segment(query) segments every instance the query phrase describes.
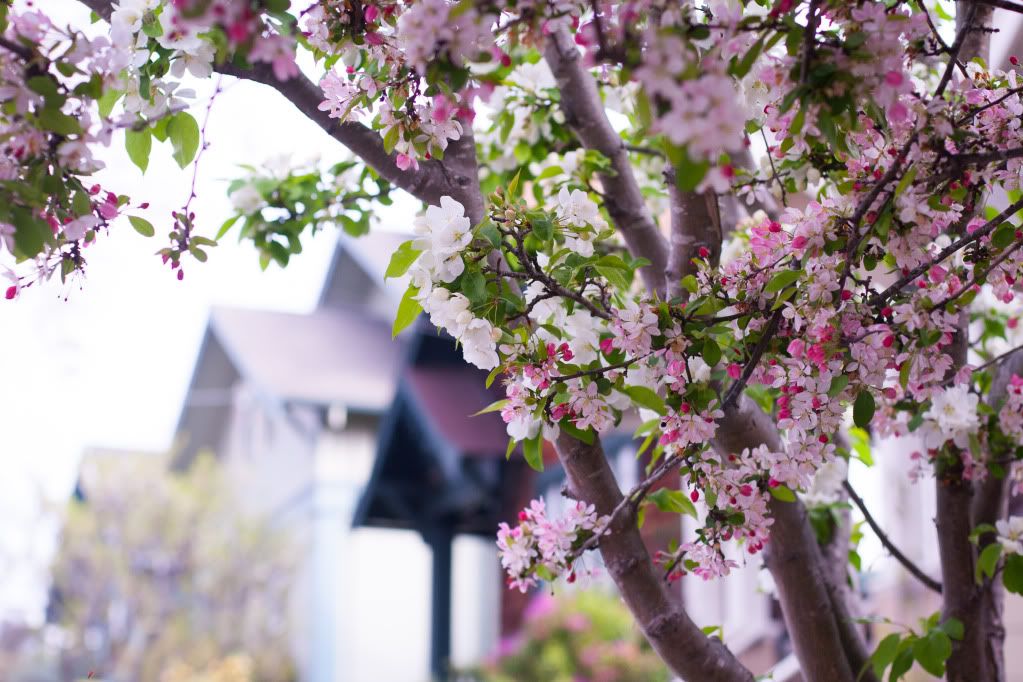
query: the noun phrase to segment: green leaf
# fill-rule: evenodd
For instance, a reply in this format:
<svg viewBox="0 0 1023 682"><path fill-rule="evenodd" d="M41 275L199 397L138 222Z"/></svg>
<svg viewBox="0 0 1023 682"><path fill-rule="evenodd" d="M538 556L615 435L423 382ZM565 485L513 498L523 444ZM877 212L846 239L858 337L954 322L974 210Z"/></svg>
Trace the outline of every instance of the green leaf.
<svg viewBox="0 0 1023 682"><path fill-rule="evenodd" d="M712 368L716 366L721 359L722 355L721 349L713 339L707 338L704 342L702 352L702 358L707 365Z"/></svg>
<svg viewBox="0 0 1023 682"><path fill-rule="evenodd" d="M145 237L151 237L155 235L155 230L153 225L148 220L135 216L128 216L130 222L134 229L140 234Z"/></svg>
<svg viewBox="0 0 1023 682"><path fill-rule="evenodd" d="M401 299L394 322L392 326L392 339L414 322L423 309L415 297L419 292L417 287L410 285Z"/></svg>
<svg viewBox="0 0 1023 682"><path fill-rule="evenodd" d="M466 272L462 279L462 292L473 304L478 305L484 303L487 297L485 277L480 270L473 269Z"/></svg>
<svg viewBox="0 0 1023 682"><path fill-rule="evenodd" d="M764 45L764 39L762 36L740 60L732 71L732 75L741 80L750 70L763 49Z"/></svg>
<svg viewBox="0 0 1023 682"><path fill-rule="evenodd" d="M992 245L999 249L1004 249L1015 241L1015 234L1016 230L1015 226L1010 223L1004 223L991 234L991 241Z"/></svg>
<svg viewBox="0 0 1023 682"><path fill-rule="evenodd" d="M142 31L147 37L158 38L162 36L163 30L160 20L154 13L146 13L142 27Z"/></svg>
<svg viewBox="0 0 1023 682"><path fill-rule="evenodd" d="M38 122L42 128L64 136L83 133L79 123L75 118L63 113L55 108L45 108L37 113Z"/></svg>
<svg viewBox="0 0 1023 682"><path fill-rule="evenodd" d="M689 157L687 153L683 152L682 155L672 159L673 166L675 173L676 186L683 192L694 191L706 175L710 167L709 161L694 161Z"/></svg>
<svg viewBox="0 0 1023 682"><path fill-rule="evenodd" d="M236 215L226 220L221 226L216 236L216 240L219 240L225 236L230 229L242 216Z"/></svg>
<svg viewBox="0 0 1023 682"><path fill-rule="evenodd" d="M907 388L912 366L912 359L906 359L903 363L900 369L899 378L900 385L903 389Z"/></svg>
<svg viewBox="0 0 1023 682"><path fill-rule="evenodd" d="M559 424L559 428L574 438L588 445L592 445L595 441L593 429L581 430L569 421L565 421Z"/></svg>
<svg viewBox="0 0 1023 682"><path fill-rule="evenodd" d="M667 407L663 399L652 390L643 386L625 386L624 391L635 403L641 406L655 411L659 414L663 415L667 412Z"/></svg>
<svg viewBox="0 0 1023 682"><path fill-rule="evenodd" d="M124 92L113 88L107 88L97 101L100 115L105 118L109 117L116 103L124 94Z"/></svg>
<svg viewBox="0 0 1023 682"><path fill-rule="evenodd" d="M695 506L688 497L680 491L661 488L647 496L650 501L653 502L660 511L688 515L694 518L699 518Z"/></svg>
<svg viewBox="0 0 1023 682"><path fill-rule="evenodd" d="M530 219L530 224L533 234L540 240L545 242L552 238L553 234L553 225L546 215L541 214Z"/></svg>
<svg viewBox="0 0 1023 682"><path fill-rule="evenodd" d="M530 439L523 441L523 449L525 458L530 467L539 472L544 471L543 454L543 441L542 436L538 435Z"/></svg>
<svg viewBox="0 0 1023 682"><path fill-rule="evenodd" d="M193 116L186 112L180 112L169 119L167 129L168 136L173 146L174 151L173 155L175 160L181 168L187 167L195 157L200 143L200 130L197 122Z"/></svg>
<svg viewBox="0 0 1023 682"><path fill-rule="evenodd" d="M59 85L55 78L49 75L37 75L26 80L26 84L29 89L44 97L46 103L46 107L58 110L65 102L66 98L60 91Z"/></svg>
<svg viewBox="0 0 1023 682"><path fill-rule="evenodd" d="M927 636L917 639L912 648L914 659L928 672L937 677L943 676L945 670L945 662L951 654L952 650L951 641L947 634L940 630L932 630Z"/></svg>
<svg viewBox="0 0 1023 682"><path fill-rule="evenodd" d="M777 499L786 502L796 502L796 497L793 491L785 485L779 485L775 487L769 487L769 490L772 496Z"/></svg>
<svg viewBox="0 0 1023 682"><path fill-rule="evenodd" d="M488 241L492 247L497 248L501 246L501 235L496 226L493 222L486 220L480 227L477 234Z"/></svg>
<svg viewBox="0 0 1023 682"><path fill-rule="evenodd" d="M152 146L152 141L150 129L144 129L140 131L136 131L132 129L128 129L125 136L125 146L130 159L144 174L147 170Z"/></svg>
<svg viewBox="0 0 1023 682"><path fill-rule="evenodd" d="M384 276L384 279L400 277L405 274L422 252L415 249L413 240L409 240L402 243L392 255Z"/></svg>
<svg viewBox="0 0 1023 682"><path fill-rule="evenodd" d="M911 183L912 183L916 176L918 167L913 165L903 176L896 187L894 195L896 197L900 196Z"/></svg>
<svg viewBox="0 0 1023 682"><path fill-rule="evenodd" d="M507 187L505 195L508 197L514 197L518 196L518 192L521 173L521 170L516 173L516 174L510 182Z"/></svg>
<svg viewBox="0 0 1023 682"><path fill-rule="evenodd" d="M911 650L907 649L900 652L895 659L892 665L888 680L891 682L898 680L909 671L912 666L914 658Z"/></svg>
<svg viewBox="0 0 1023 682"><path fill-rule="evenodd" d="M983 577L989 577L993 576L998 560L1001 556L1002 551L1002 547L999 543L995 542L986 546L979 556L975 569L975 579L978 584L982 582Z"/></svg>
<svg viewBox="0 0 1023 682"><path fill-rule="evenodd" d="M52 232L47 222L37 217L33 211L20 207L15 207L11 213L11 223L15 226L14 240L18 257L33 258L42 251L44 245L52 239Z"/></svg>
<svg viewBox="0 0 1023 682"><path fill-rule="evenodd" d="M883 638L880 642L870 658L870 662L875 675L880 679L884 671L894 660L897 654L901 638L899 634L893 633Z"/></svg>
<svg viewBox="0 0 1023 682"><path fill-rule="evenodd" d="M962 622L955 618L949 618L938 627L947 634L950 638L958 641L963 639L964 633L964 626Z"/></svg>
<svg viewBox="0 0 1023 682"><path fill-rule="evenodd" d="M389 154L393 151L397 143L399 134L399 130L398 126L392 126L383 137L383 146L385 151Z"/></svg>
<svg viewBox="0 0 1023 682"><path fill-rule="evenodd" d="M485 387L489 389L492 384L497 377L502 371L503 368L499 365L492 370L491 370L487 377L485 384Z"/></svg>
<svg viewBox="0 0 1023 682"><path fill-rule="evenodd" d="M774 275L764 288L764 293L775 293L783 289L799 279L802 272L801 270L785 270Z"/></svg>
<svg viewBox="0 0 1023 682"><path fill-rule="evenodd" d="M851 441L852 450L861 461L867 466L873 466L873 461L871 449L871 441L869 433L860 428L853 426L847 431Z"/></svg>
<svg viewBox="0 0 1023 682"><path fill-rule="evenodd" d="M1007 591L1016 594L1023 594L1023 556L1017 554L1013 554L1006 557L1004 565L1003 578L1003 583Z"/></svg>
<svg viewBox="0 0 1023 682"><path fill-rule="evenodd" d="M833 378L828 391L828 396L834 398L842 392L849 383L849 378L845 375L838 375Z"/></svg>
<svg viewBox="0 0 1023 682"><path fill-rule="evenodd" d="M854 422L859 428L867 429L874 415L876 409L874 399L871 393L867 390L862 390L856 397L853 408L853 414Z"/></svg>
<svg viewBox="0 0 1023 682"><path fill-rule="evenodd" d="M502 399L493 402L486 407L470 415L473 417L488 413L497 412L503 409L508 403L508 399Z"/></svg>

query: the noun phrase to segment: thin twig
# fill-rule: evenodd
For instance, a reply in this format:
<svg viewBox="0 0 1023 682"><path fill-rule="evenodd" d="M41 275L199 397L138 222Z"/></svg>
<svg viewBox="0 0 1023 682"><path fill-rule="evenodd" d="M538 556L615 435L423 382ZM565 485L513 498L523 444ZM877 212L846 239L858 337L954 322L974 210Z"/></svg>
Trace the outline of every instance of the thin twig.
<svg viewBox="0 0 1023 682"><path fill-rule="evenodd" d="M778 308L770 319L751 355L750 359L745 366L740 377L733 382L729 387L722 402L722 409L726 410L733 405L750 379L766 349L768 344L773 337L779 325L783 308Z"/></svg>
<svg viewBox="0 0 1023 682"><path fill-rule="evenodd" d="M585 552L596 547L603 536L608 534L614 522L619 516L627 511L634 512L648 493L651 487L662 478L675 466L679 464L685 459L686 453L682 452L667 458L643 481L632 488L615 507L609 516L609 521L601 532L595 534L588 539L576 550L570 555L569 564Z"/></svg>
<svg viewBox="0 0 1023 682"><path fill-rule="evenodd" d="M958 56L967 35L972 28L973 21L976 15L977 9L977 4L972 4L967 10L968 13L966 17L963 25L949 49L949 62L943 75L934 93L933 99L937 99L941 97L949 83L958 60Z"/></svg>
<svg viewBox="0 0 1023 682"><path fill-rule="evenodd" d="M941 308L959 298L989 274L999 265L1023 245L1023 242L1017 242L1003 251L988 267L979 273L975 272L969 281L953 294L948 296L939 303L934 306L935 310Z"/></svg>
<svg viewBox="0 0 1023 682"><path fill-rule="evenodd" d="M989 234L1011 218L1015 213L1023 209L1023 199L1020 199L1009 206L979 229L944 248L931 260L916 267L886 289L878 294L872 297L871 302L876 306L882 305L905 286L927 271L933 266L943 261L954 253Z"/></svg>
<svg viewBox="0 0 1023 682"><path fill-rule="evenodd" d="M31 59L33 55L33 51L24 46L18 44L0 35L0 46L24 60L27 61Z"/></svg>
<svg viewBox="0 0 1023 682"><path fill-rule="evenodd" d="M801 85L806 85L808 80L810 67L812 63L815 50L816 32L819 18L817 10L819 4L819 0L811 0L808 10L807 25L805 31L804 48L800 72L800 79Z"/></svg>
<svg viewBox="0 0 1023 682"><path fill-rule="evenodd" d="M981 4L985 4L997 8L1004 9L1008 11L1019 13L1023 13L1023 5L1018 4L1009 0L974 0Z"/></svg>
<svg viewBox="0 0 1023 682"><path fill-rule="evenodd" d="M927 587L940 594L943 590L942 584L925 573L917 566L896 547L867 508L863 500L852 487L847 480L843 482L843 486L850 498L862 513L866 521L883 545L895 559L905 567L907 571Z"/></svg>
<svg viewBox="0 0 1023 682"><path fill-rule="evenodd" d="M1023 350L1023 346L1017 346L974 368L972 372L977 372L982 371L1007 359L1017 352Z"/></svg>

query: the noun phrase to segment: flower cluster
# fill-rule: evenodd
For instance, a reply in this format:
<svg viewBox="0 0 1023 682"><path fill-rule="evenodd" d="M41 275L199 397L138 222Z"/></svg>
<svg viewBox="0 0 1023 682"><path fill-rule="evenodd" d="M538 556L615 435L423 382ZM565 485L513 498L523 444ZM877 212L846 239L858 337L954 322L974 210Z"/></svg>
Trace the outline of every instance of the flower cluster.
<svg viewBox="0 0 1023 682"><path fill-rule="evenodd" d="M599 517L593 506L580 502L569 505L564 516L557 519L550 519L543 498L531 502L529 507L520 512L518 525L513 528L503 522L498 530L497 540L502 566L508 574L508 586L524 592L537 583L538 579L552 581L563 574L570 583L576 580L575 565L577 553L585 542L594 536L604 534L610 517Z"/></svg>
<svg viewBox="0 0 1023 682"><path fill-rule="evenodd" d="M472 315L470 300L461 293L453 292L441 285L452 283L464 273L465 266L461 253L473 241L473 233L469 219L464 215L464 207L451 197L441 197L440 206L431 206L416 220L414 228L418 238L412 243L421 253L411 271L412 282L417 291L416 298L435 326L443 329L460 342L466 361L483 369L494 369L499 363L496 345L502 334L486 319Z"/></svg>
<svg viewBox="0 0 1023 682"><path fill-rule="evenodd" d="M997 540L1003 548L1003 552L1007 554L1023 554L1023 517L1019 516L1009 516L1009 519L999 520L996 522Z"/></svg>

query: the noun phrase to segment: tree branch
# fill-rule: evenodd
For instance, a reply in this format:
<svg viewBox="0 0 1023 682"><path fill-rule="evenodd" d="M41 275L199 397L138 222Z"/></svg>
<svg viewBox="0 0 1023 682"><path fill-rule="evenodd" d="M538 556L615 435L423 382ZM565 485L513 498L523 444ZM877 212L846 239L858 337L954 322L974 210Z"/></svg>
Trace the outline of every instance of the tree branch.
<svg viewBox="0 0 1023 682"><path fill-rule="evenodd" d="M600 551L607 569L623 598L648 640L674 673L688 680L707 682L753 682L753 676L717 638L707 637L689 617L657 573L638 530L634 514L617 514L610 527L610 532L600 540ZM557 453L567 475L569 491L574 498L595 506L599 515L611 515L624 499L599 442L589 446L563 433L556 440Z"/></svg>
<svg viewBox="0 0 1023 682"><path fill-rule="evenodd" d="M671 228L667 264L665 274L668 300L684 297L685 291L681 285L682 278L697 271L693 259L697 258L702 247L708 251L707 260L716 265L720 254L722 235L712 210L717 208L717 197L711 192L703 193L679 191L673 177L668 182L670 206Z"/></svg>
<svg viewBox="0 0 1023 682"><path fill-rule="evenodd" d="M901 563L906 570L928 588L940 594L942 590L942 584L928 575L898 549L883 530L866 506L864 501L852 487L847 480L843 482L843 486L849 497L861 512L870 527L883 545L895 559Z"/></svg>
<svg viewBox="0 0 1023 682"><path fill-rule="evenodd" d="M933 258L913 269L883 291L871 297L871 303L875 306L882 305L905 286L927 271L934 265L940 263L959 250L979 240L992 232L1011 218L1014 214L1023 209L1023 199L1020 199L1009 206L983 226L972 233L961 238L943 249Z"/></svg>
<svg viewBox="0 0 1023 682"><path fill-rule="evenodd" d="M990 680L983 652L986 639L979 610L980 592L974 581L976 556L974 547L969 539L972 528L971 518L972 484L963 477L963 462L957 452L939 457L935 465L936 507L935 522L937 531L943 588L942 621L953 617L964 625L964 638L953 643L953 652L947 663L947 675L949 682L966 682L970 680ZM949 349L953 362L945 376L950 377L966 362L968 338L968 312L962 311L959 316L959 328Z"/></svg>
<svg viewBox="0 0 1023 682"><path fill-rule="evenodd" d="M281 94L304 115L361 159L387 180L425 203L437 205L441 196L452 196L466 207L466 212L474 224L481 222L484 216L482 199L479 193L475 148L470 124L463 123L463 137L451 143L443 165L435 160L422 161L417 170L402 171L397 165L395 154L385 152L381 135L369 127L355 122L339 122L318 108L324 98L319 87L303 74L283 81L276 77L270 64L258 63L245 68L226 62L215 66L219 73L266 85ZM112 9L112 0L79 0L105 20L109 20Z"/></svg>
<svg viewBox="0 0 1023 682"><path fill-rule="evenodd" d="M562 30L549 36L544 54L561 91L560 105L569 125L585 148L598 151L610 160L612 169L599 175L605 191L605 205L616 227L622 234L633 256L646 258L651 264L641 269L641 274L648 290L663 295L665 288L664 276L667 258L667 246L644 200L634 175L628 153L623 141L610 125L594 79L582 64L579 53L570 36Z"/></svg>
<svg viewBox="0 0 1023 682"><path fill-rule="evenodd" d="M1004 591L999 581L991 581L985 585L981 596L982 604L980 608L986 633L985 654L990 669L999 680L1004 679L1004 625L1002 619L1004 600ZM971 522L973 527L983 524L993 524L1008 513L1008 477L989 472L985 478L974 485L974 495L971 507ZM992 364L1003 363L995 373L987 400L989 406L997 410L1006 396L1010 379L1014 374L1023 375L1023 353L1018 353L1023 347L1018 347L993 359ZM978 538L978 552L988 545L996 541L995 533L985 533ZM994 454L988 451L989 458Z"/></svg>

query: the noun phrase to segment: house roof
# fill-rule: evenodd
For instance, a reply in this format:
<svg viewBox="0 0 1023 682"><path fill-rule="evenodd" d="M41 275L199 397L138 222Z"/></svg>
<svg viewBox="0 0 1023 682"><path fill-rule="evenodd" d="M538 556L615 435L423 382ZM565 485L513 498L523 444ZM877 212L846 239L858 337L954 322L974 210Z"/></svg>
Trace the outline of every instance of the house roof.
<svg viewBox="0 0 1023 682"><path fill-rule="evenodd" d="M351 408L375 412L385 409L392 401L401 352L400 342L392 340L388 323L357 309L324 309L305 314L299 314L231 308L217 308L211 313L210 326L230 359L242 376L265 394L283 402L325 405L340 403Z"/></svg>
<svg viewBox="0 0 1023 682"><path fill-rule="evenodd" d="M391 257L400 244L412 238L411 234L375 230L359 237L340 234L335 252L321 291L318 307L329 307L339 303L363 303L371 291L382 293L388 300L387 310L394 311L407 287L408 277L384 279Z"/></svg>
<svg viewBox="0 0 1023 682"><path fill-rule="evenodd" d="M497 413L488 413L474 417L470 416L500 397L500 393L485 388L485 375L467 364L460 367L411 367L405 371L403 378L407 383L411 397L420 405L424 416L444 439L467 457L503 457L508 439L504 422Z"/></svg>
<svg viewBox="0 0 1023 682"><path fill-rule="evenodd" d="M409 340L408 363L401 373L396 398L383 420L372 476L360 499L352 524L415 529L426 533L439 527L460 533L490 535L499 520L510 517L522 482L533 478L521 457L505 458L508 439L499 413L474 414L503 395L498 385L485 388L486 372L466 364L452 339L419 323Z"/></svg>

